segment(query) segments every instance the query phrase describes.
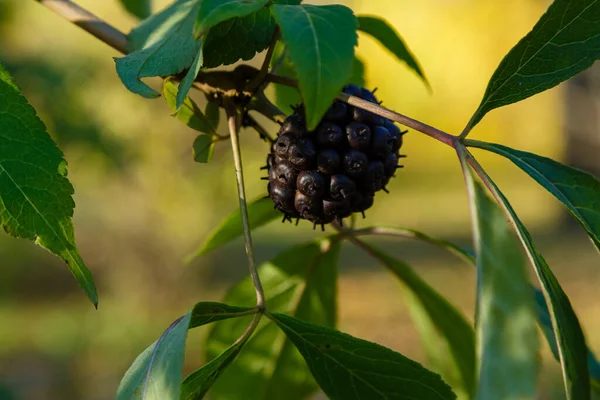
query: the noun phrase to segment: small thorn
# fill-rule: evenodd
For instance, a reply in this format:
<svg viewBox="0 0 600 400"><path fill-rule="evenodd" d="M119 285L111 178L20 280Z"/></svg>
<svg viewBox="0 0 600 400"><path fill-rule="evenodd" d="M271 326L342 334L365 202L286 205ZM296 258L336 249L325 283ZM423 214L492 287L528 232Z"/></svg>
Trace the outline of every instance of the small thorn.
<svg viewBox="0 0 600 400"><path fill-rule="evenodd" d="M405 158L408 156L406 155L402 155L400 154L399 153L398 158Z"/></svg>
<svg viewBox="0 0 600 400"><path fill-rule="evenodd" d="M269 166L267 165L259 168L261 169L259 170L265 170L269 169Z"/></svg>
<svg viewBox="0 0 600 400"><path fill-rule="evenodd" d="M317 223L315 221L313 224L313 230L316 230Z"/></svg>
<svg viewBox="0 0 600 400"><path fill-rule="evenodd" d="M294 225L298 226L300 218L296 218L296 224Z"/></svg>
<svg viewBox="0 0 600 400"><path fill-rule="evenodd" d="M277 205L275 203L274 205L274 209L277 209Z"/></svg>
<svg viewBox="0 0 600 400"><path fill-rule="evenodd" d="M363 219L367 218L366 217L364 210L362 211L361 212Z"/></svg>
<svg viewBox="0 0 600 400"><path fill-rule="evenodd" d="M409 132L407 131L409 130L404 130L406 131L400 131L400 134L403 135Z"/></svg>
<svg viewBox="0 0 600 400"><path fill-rule="evenodd" d="M267 196L262 197L263 199L270 198L270 196L269 195L265 195Z"/></svg>
<svg viewBox="0 0 600 400"><path fill-rule="evenodd" d="M325 224L321 223L321 228L323 233L325 230L324 225Z"/></svg>
<svg viewBox="0 0 600 400"><path fill-rule="evenodd" d="M389 190L385 187L383 187L382 190L388 194L390 193Z"/></svg>
<svg viewBox="0 0 600 400"><path fill-rule="evenodd" d="M379 103L377 104L382 105L383 101L381 100L377 102Z"/></svg>
<svg viewBox="0 0 600 400"><path fill-rule="evenodd" d="M263 180L267 180L270 178L266 177L262 177L259 179Z"/></svg>
<svg viewBox="0 0 600 400"><path fill-rule="evenodd" d="M404 168L404 165L398 165L397 164L396 169Z"/></svg>
<svg viewBox="0 0 600 400"><path fill-rule="evenodd" d="M336 219L338 223L341 226L339 227L344 227L343 223L343 219L339 217L336 217Z"/></svg>
<svg viewBox="0 0 600 400"><path fill-rule="evenodd" d="M280 222L285 223L287 219L287 215L284 215L282 221Z"/></svg>
<svg viewBox="0 0 600 400"><path fill-rule="evenodd" d="M375 94L378 89L378 87L376 87L370 92L373 94Z"/></svg>

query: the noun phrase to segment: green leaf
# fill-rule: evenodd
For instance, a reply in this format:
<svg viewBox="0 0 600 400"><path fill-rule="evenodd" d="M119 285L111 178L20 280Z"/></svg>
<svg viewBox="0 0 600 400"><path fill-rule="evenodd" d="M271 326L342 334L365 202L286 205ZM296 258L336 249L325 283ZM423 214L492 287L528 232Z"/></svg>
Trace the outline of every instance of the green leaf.
<svg viewBox="0 0 600 400"><path fill-rule="evenodd" d="M196 15L199 5L199 1L177 1L162 11L145 20L130 32L128 39L128 56L115 59L117 72L124 85L131 91L148 98L158 97L159 93L141 81L140 78L175 75L190 67L200 51L200 41L195 41L192 32Z"/></svg>
<svg viewBox="0 0 600 400"><path fill-rule="evenodd" d="M252 59L257 53L266 49L271 42L275 31L276 25L269 8L262 8L250 15L230 19L212 27L204 37L203 45L204 59L204 68L212 68L232 64L240 60L246 61ZM273 0L272 3L279 4L299 4L301 0Z"/></svg>
<svg viewBox="0 0 600 400"><path fill-rule="evenodd" d="M346 83L351 84L358 85L356 86L362 87L366 86L365 75L365 65L361 58L355 56L353 62L352 73L350 77ZM277 86L283 86L282 84Z"/></svg>
<svg viewBox="0 0 600 400"><path fill-rule="evenodd" d="M481 169L482 174L489 183L488 187L499 201L514 224L518 236L533 266L550 312L552 324L556 337L567 398L575 400L584 399L590 399L590 386L589 371L587 361L587 348L584 335L576 315L568 298L543 257L536 250L532 239L529 233L514 211L507 199L486 173Z"/></svg>
<svg viewBox="0 0 600 400"><path fill-rule="evenodd" d="M283 331L301 353L309 367L311 372L321 388L330 399L388 399L392 398L425 399L455 399L456 397L448 385L436 374L426 369L416 362L386 347L354 337L327 327L314 325L304 321L278 313L265 314Z"/></svg>
<svg viewBox="0 0 600 400"><path fill-rule="evenodd" d="M163 82L163 95L167 104L179 120L184 123L189 127L195 130L212 135L216 134L215 128L211 122L202 112L196 104L191 98L186 97L181 107L177 110L176 102L177 88L171 79L165 79Z"/></svg>
<svg viewBox="0 0 600 400"><path fill-rule="evenodd" d="M228 243L243 235L243 229L240 210L238 208L233 212L212 232L207 240L201 248L187 258L188 262L197 257L205 254L212 250ZM273 208L273 201L269 198L261 198L254 201L248 205L248 211L251 229L256 229L268 223L277 218L281 218L281 213Z"/></svg>
<svg viewBox="0 0 600 400"><path fill-rule="evenodd" d="M351 75L354 56L354 47L357 43L357 37L356 33L357 21L351 10L345 6L337 5L320 6L304 5L297 6L283 5L273 5L271 8L274 16L281 29L283 40L298 76L299 87L306 107L308 129L315 129L322 117Z"/></svg>
<svg viewBox="0 0 600 400"><path fill-rule="evenodd" d="M187 96L202 66L203 62L203 51L201 47L189 69L186 73L184 77L181 81L179 85L177 94L176 99L176 106L177 110L179 110Z"/></svg>
<svg viewBox="0 0 600 400"><path fill-rule="evenodd" d="M200 8L197 15L194 32L197 37L206 33L209 29L218 24L227 20L237 17L242 17L257 11L266 5L269 0L204 0L200 2Z"/></svg>
<svg viewBox="0 0 600 400"><path fill-rule="evenodd" d="M215 138L209 135L198 135L195 140L193 144L193 157L195 162L202 163L208 163L212 158L216 141Z"/></svg>
<svg viewBox="0 0 600 400"><path fill-rule="evenodd" d="M139 399L148 400L179 399L180 393L185 347L188 329L217 321L253 314L257 312L255 308L229 306L225 304L213 302L203 302L198 304L184 316L179 318L172 323L156 342L151 345L138 356L126 373L121 382L117 391L116 400L124 400Z"/></svg>
<svg viewBox="0 0 600 400"><path fill-rule="evenodd" d="M418 75L429 88L429 84L416 58L410 51L398 32L386 21L377 17L371 16L358 16L359 30L370 35L377 40L394 55L398 60L402 61Z"/></svg>
<svg viewBox="0 0 600 400"><path fill-rule="evenodd" d="M148 17L152 14L151 5L151 0L120 0L126 10L131 14L135 16L140 19L144 19Z"/></svg>
<svg viewBox="0 0 600 400"><path fill-rule="evenodd" d="M507 158L533 178L566 206L569 211L587 232L596 246L600 249L600 203L599 199L600 189L600 181L595 177L584 171L564 165L551 159L534 154L513 149L502 145L469 140L468 145L490 151Z"/></svg>
<svg viewBox="0 0 600 400"><path fill-rule="evenodd" d="M18 238L33 240L37 244L55 254L65 261L69 269L96 307L98 303L97 291L91 275L76 248L72 218L75 204L72 197L74 190L67 178L67 165L63 154L47 133L44 124L38 117L4 67L0 63L0 224L8 234Z"/></svg>
<svg viewBox="0 0 600 400"><path fill-rule="evenodd" d="M336 318L336 305L337 261L339 253L339 243L326 239L289 249L276 256L273 260L260 266L259 272L270 310L290 313L300 318L324 325L334 326ZM213 387L213 397L221 399L239 399L240 393L244 394L244 400L270 399L303 400L318 388L300 354L275 325L267 320L261 323L233 364L225 371ZM246 328L247 322L240 319L222 322L216 325L209 335L206 345L207 350L206 359L212 359L225 350ZM254 300L255 290L250 278L246 278L230 290L225 301L238 303Z"/></svg>
<svg viewBox="0 0 600 400"><path fill-rule="evenodd" d="M206 103L204 114L209 123L214 129L216 131L220 123L220 109L216 101L210 101L210 100Z"/></svg>
<svg viewBox="0 0 600 400"><path fill-rule="evenodd" d="M478 282L477 287L476 326L478 349L478 372L477 399L511 399L534 398L536 393L536 384L539 367L538 356L539 344L535 322L534 302L519 246L504 216L499 208L485 193L480 184L474 183L471 176L467 175L474 225L474 236Z"/></svg>
<svg viewBox="0 0 600 400"><path fill-rule="evenodd" d="M363 244L374 257L381 262L395 275L402 281L406 294L406 299L414 319L420 323L420 333L430 338L438 336L434 341L439 345L443 341L451 356L451 364L456 366L456 371L445 369L449 373L458 375L457 381L462 391L472 397L475 384L475 335L472 326L459 311L434 289L424 281L406 264L391 257L373 246ZM428 356L432 358L440 355L429 352ZM425 347L429 344L424 337L422 337Z"/></svg>
<svg viewBox="0 0 600 400"><path fill-rule="evenodd" d="M600 58L600 0L555 0L533 28L503 59L490 80L481 103L463 132L469 132L482 118L490 110L520 101L555 86L589 67Z"/></svg>
<svg viewBox="0 0 600 400"><path fill-rule="evenodd" d="M140 399L147 400L178 399L180 395L180 387L188 327L192 312L188 312L185 316L178 319L171 324L159 339L138 356L124 376L117 391L116 400L123 400Z"/></svg>

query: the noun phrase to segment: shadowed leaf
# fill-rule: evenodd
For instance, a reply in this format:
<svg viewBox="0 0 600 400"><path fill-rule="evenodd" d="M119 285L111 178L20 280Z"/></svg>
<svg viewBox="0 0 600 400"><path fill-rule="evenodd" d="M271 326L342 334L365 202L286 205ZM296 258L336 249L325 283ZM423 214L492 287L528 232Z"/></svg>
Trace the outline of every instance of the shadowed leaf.
<svg viewBox="0 0 600 400"><path fill-rule="evenodd" d="M204 0L200 2L200 7L198 12L194 29L195 36L199 36L205 33L212 27L224 21L237 17L242 17L257 11L264 6L269 0Z"/></svg>
<svg viewBox="0 0 600 400"><path fill-rule="evenodd" d="M120 0L126 10L131 14L135 16L140 19L144 19L148 17L152 14L151 5L151 0Z"/></svg>

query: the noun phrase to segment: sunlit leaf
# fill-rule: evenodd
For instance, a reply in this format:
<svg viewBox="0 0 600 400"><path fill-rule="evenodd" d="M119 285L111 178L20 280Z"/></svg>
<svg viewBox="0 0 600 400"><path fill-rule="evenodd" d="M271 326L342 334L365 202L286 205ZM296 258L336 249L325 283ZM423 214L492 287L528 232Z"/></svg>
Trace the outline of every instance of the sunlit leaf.
<svg viewBox="0 0 600 400"><path fill-rule="evenodd" d="M357 20L349 8L339 5L316 6L310 5L291 6L287 5L271 5L274 16L281 29L282 37L298 77L299 86L306 109L308 129L314 129L352 74L352 65L354 57L354 47L357 42L356 30Z"/></svg>
<svg viewBox="0 0 600 400"><path fill-rule="evenodd" d="M373 16L358 16L359 30L368 34L377 40L397 58L402 61L420 77L427 86L429 85L423 71L414 55L410 51L398 32L383 19Z"/></svg>
<svg viewBox="0 0 600 400"><path fill-rule="evenodd" d="M193 157L195 162L202 163L208 163L212 158L214 150L216 140L212 136L208 135L198 135L195 140L193 144Z"/></svg>
<svg viewBox="0 0 600 400"><path fill-rule="evenodd" d="M37 244L55 254L65 261L70 271L96 307L98 300L95 284L76 247L72 219L75 204L72 198L74 190L67 178L67 164L61 151L49 136L43 123L38 117L4 67L0 63L0 225L9 234L15 237L33 240Z"/></svg>
<svg viewBox="0 0 600 400"><path fill-rule="evenodd" d="M420 322L420 333L430 338L435 337L436 344L445 343L446 350L450 352L451 364L458 369L454 371L445 366L447 372L458 375L457 381L462 391L472 396L475 385L475 337L473 328L463 315L442 296L417 275L408 265L391 257L373 246L362 244L369 249L369 253L375 257L381 262L395 275L402 281L406 294L406 299L414 319ZM440 357L440 354L428 353L430 358ZM423 341L427 340L423 337Z"/></svg>
<svg viewBox="0 0 600 400"><path fill-rule="evenodd" d="M538 182L566 206L569 211L584 228L596 246L600 249L600 181L595 177L584 171L564 165L551 159L531 153L521 151L497 144L474 141L468 141L468 145L488 150L507 158Z"/></svg>
<svg viewBox="0 0 600 400"><path fill-rule="evenodd" d="M267 316L275 322L299 350L321 388L330 399L390 399L394 398L421 399L455 399L456 397L449 386L436 374L426 369L416 362L386 347L354 337L327 327L311 324L302 320L278 313L268 313Z"/></svg>
<svg viewBox="0 0 600 400"><path fill-rule="evenodd" d="M176 102L177 86L169 79L165 79L163 83L163 90L162 92L166 102L170 108L175 114L178 119L192 129L205 133L213 135L216 133L212 123L199 108L191 98L186 97L181 107L177 110Z"/></svg>
<svg viewBox="0 0 600 400"><path fill-rule="evenodd" d="M600 0L555 0L533 28L503 59L491 78L481 103L466 128L466 133L480 121L485 114L493 109L520 101L555 86L589 67L600 58Z"/></svg>
<svg viewBox="0 0 600 400"><path fill-rule="evenodd" d="M331 239L325 239L289 249L278 255L271 261L260 266L259 270L269 310L285 312L302 319L323 325L334 326L336 318L336 304L337 262L339 251L339 243L332 243ZM300 354L279 329L268 320L263 320L240 354L215 383L211 392L215 399L239 399L240 393L244 394L244 400L269 399L302 400L319 389ZM245 329L248 324L247 319L225 321L215 325L207 340L207 359L213 359L228 348ZM230 303L245 303L254 299L255 291L250 278L246 278L230 290L225 299Z"/></svg>

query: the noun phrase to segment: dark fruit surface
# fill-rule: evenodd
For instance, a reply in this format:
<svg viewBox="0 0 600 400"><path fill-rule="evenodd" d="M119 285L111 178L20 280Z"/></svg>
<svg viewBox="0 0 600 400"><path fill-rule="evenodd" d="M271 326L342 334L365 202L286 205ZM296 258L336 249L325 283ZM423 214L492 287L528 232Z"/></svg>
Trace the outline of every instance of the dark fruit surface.
<svg viewBox="0 0 600 400"><path fill-rule="evenodd" d="M273 144L264 169L268 169L268 191L275 207L284 214L284 221L294 218L310 220L314 225L322 225L348 217L354 212L363 213L373 205L375 193L384 190L398 168L403 132L391 121L366 111L335 100L314 132L307 130L303 106L297 106L281 125L277 139ZM353 85L347 85L344 89L345 93L376 104L378 100L372 91Z"/></svg>

